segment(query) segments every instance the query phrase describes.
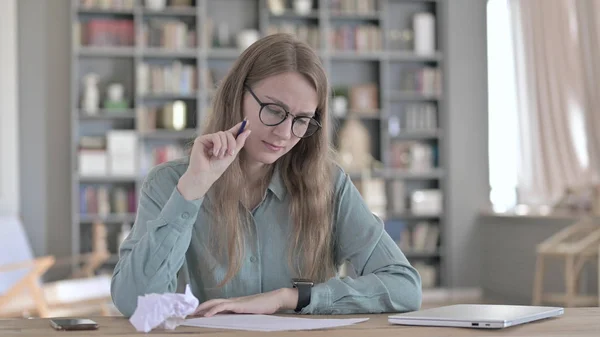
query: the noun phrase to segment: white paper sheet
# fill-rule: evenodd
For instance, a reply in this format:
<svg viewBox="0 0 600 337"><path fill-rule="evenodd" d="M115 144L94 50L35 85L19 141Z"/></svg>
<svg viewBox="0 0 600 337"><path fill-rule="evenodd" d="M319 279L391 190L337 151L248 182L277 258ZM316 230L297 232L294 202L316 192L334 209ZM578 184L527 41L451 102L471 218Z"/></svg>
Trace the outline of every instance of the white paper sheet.
<svg viewBox="0 0 600 337"><path fill-rule="evenodd" d="M196 327L214 328L256 331L276 331L299 330L304 330L325 329L346 326L366 321L370 318L344 319L302 318L296 317L285 317L266 315L240 314L224 314L211 317L200 317L187 319L180 325Z"/></svg>

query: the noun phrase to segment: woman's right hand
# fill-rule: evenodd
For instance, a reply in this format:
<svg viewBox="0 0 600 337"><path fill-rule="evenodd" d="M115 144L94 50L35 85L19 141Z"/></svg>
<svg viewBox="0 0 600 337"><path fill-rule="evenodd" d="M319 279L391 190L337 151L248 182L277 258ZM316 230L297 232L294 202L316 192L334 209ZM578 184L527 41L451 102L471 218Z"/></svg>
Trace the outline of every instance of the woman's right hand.
<svg viewBox="0 0 600 337"><path fill-rule="evenodd" d="M179 191L186 200L194 200L203 197L208 190L212 185L223 173L233 161L243 147L247 138L250 134L249 125L249 121L247 121L244 131L236 138L236 136L243 122L237 124L228 130L200 136L195 139L191 152L188 168L179 180L177 187Z"/></svg>

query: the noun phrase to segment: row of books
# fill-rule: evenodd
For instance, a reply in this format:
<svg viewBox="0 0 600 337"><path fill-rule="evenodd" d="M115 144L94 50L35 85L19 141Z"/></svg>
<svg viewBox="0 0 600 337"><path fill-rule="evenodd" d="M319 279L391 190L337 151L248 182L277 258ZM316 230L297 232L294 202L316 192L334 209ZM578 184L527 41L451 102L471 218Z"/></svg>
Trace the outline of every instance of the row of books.
<svg viewBox="0 0 600 337"><path fill-rule="evenodd" d="M423 68L409 69L403 69L401 76L401 90L404 92L411 92L426 95L438 95L442 93L442 77L440 69L436 67L421 67Z"/></svg>
<svg viewBox="0 0 600 337"><path fill-rule="evenodd" d="M198 88L197 69L194 64L185 64L180 61L174 61L170 64L160 64L140 63L137 67L137 93L141 95L146 95L150 94L157 95L166 94L189 95L195 94Z"/></svg>
<svg viewBox="0 0 600 337"><path fill-rule="evenodd" d="M128 188L120 186L113 186L102 184L97 185L80 185L80 214L97 215L122 214L131 213L135 213L136 205L135 190L132 188Z"/></svg>
<svg viewBox="0 0 600 337"><path fill-rule="evenodd" d="M155 166L165 162L177 159L182 157L186 154L184 146L177 144L169 144L163 145L149 147L146 151L141 164L141 172L142 176L147 175L150 170Z"/></svg>
<svg viewBox="0 0 600 337"><path fill-rule="evenodd" d="M133 9L136 2L136 0L79 0L79 8L86 9L120 9L124 10ZM167 2L168 6L175 7L188 7L192 6L192 0L168 0ZM137 0L141 2L141 0Z"/></svg>
<svg viewBox="0 0 600 337"><path fill-rule="evenodd" d="M440 229L438 225L434 223L426 221L421 221L410 227L399 221L394 222L388 222L385 226L398 226L399 236L395 240L403 251L417 253L435 253L438 251L440 234Z"/></svg>
<svg viewBox="0 0 600 337"><path fill-rule="evenodd" d="M437 144L423 141L413 141L395 140L390 143L390 166L394 168L406 170L417 173L420 172L429 172L437 166Z"/></svg>
<svg viewBox="0 0 600 337"><path fill-rule="evenodd" d="M286 23L280 24L273 24L269 25L267 33L269 35L277 33L286 33L294 35L300 40L305 42L315 49L320 49L320 31L317 25L312 25L302 24Z"/></svg>
<svg viewBox="0 0 600 337"><path fill-rule="evenodd" d="M432 131L436 130L438 126L437 109L437 105L432 103L420 103L416 104L406 104L403 113L396 115L390 116L388 126L389 136L394 137L399 135L403 132L418 131Z"/></svg>
<svg viewBox="0 0 600 337"><path fill-rule="evenodd" d="M138 152L137 141L138 141L136 132L132 130L126 130L114 129L106 132L105 136L83 136L79 138L78 159L78 165L77 169L80 176L85 177L104 177L108 176L121 177L132 177L136 175L137 171L137 166L136 159Z"/></svg>
<svg viewBox="0 0 600 337"><path fill-rule="evenodd" d="M333 14L369 14L373 13L377 11L377 0L330 0L330 9Z"/></svg>
<svg viewBox="0 0 600 337"><path fill-rule="evenodd" d="M127 19L104 19L92 18L94 19L84 20L74 23L73 35L74 43L80 46L91 46L96 47L117 46L121 47L128 46L133 46L135 39L134 25L133 20Z"/></svg>
<svg viewBox="0 0 600 337"><path fill-rule="evenodd" d="M104 222L94 222L92 226L87 226L81 227L80 235L80 253L85 254L93 252L103 251L109 253L111 256L105 265L107 267L118 262L118 255L121 244L127 238L131 231L134 224L135 219L128 221L124 221L120 223L120 227L117 223L108 225ZM109 273L108 269L106 272Z"/></svg>
<svg viewBox="0 0 600 337"><path fill-rule="evenodd" d="M409 212L415 215L437 215L442 213L443 209L443 200L441 190L433 188L431 189L410 189L405 181L401 179L396 179L384 182L381 178L383 185L389 189L389 196L392 200L386 200L385 208L395 213L404 213Z"/></svg>
<svg viewBox="0 0 600 337"><path fill-rule="evenodd" d="M170 49L174 50L191 49L195 48L197 45L197 38L195 30L191 28L188 24L179 20L167 19L161 20L152 20L143 23L142 28L141 41L142 45L150 47Z"/></svg>
<svg viewBox="0 0 600 337"><path fill-rule="evenodd" d="M441 230L438 224L428 221L421 221L411 226L402 221L386 221L385 226L386 230L391 237L398 245L404 253L410 256L411 253L438 254L440 245ZM418 271L421 276L423 288L431 288L436 287L439 264L429 259L412 260L411 263Z"/></svg>
<svg viewBox="0 0 600 337"><path fill-rule="evenodd" d="M151 168L162 163L185 156L185 146L180 144L147 144L143 148L138 148L136 130L110 130L106 138L99 136L89 136L81 137L78 153L79 164L78 171L81 178L94 177L125 177L134 179L136 177L145 176ZM105 202L102 207L86 204L87 213L95 213L107 207ZM92 190L87 190L87 195L95 204L98 199L97 194L90 194ZM119 210L124 210L121 206ZM110 213L115 213L115 209ZM138 165L138 157L140 162Z"/></svg>
<svg viewBox="0 0 600 337"><path fill-rule="evenodd" d="M426 289L435 288L437 284L437 277L439 273L438 270L438 266L422 261L412 262L413 267L417 270L421 277L422 284L422 288Z"/></svg>
<svg viewBox="0 0 600 337"><path fill-rule="evenodd" d="M181 100L177 100L158 106L145 106L141 107L136 110L136 126L137 130L143 133L153 131L157 129L173 130L178 131L190 128L195 128L196 122L195 103L191 103Z"/></svg>
<svg viewBox="0 0 600 337"><path fill-rule="evenodd" d="M370 211L384 219L388 218L388 212L397 213L402 213L409 212L416 215L437 215L441 213L443 208L443 199L441 190L435 188L427 189L409 189L406 185L405 181L401 179L388 180L383 178L362 178L353 182L361 195Z"/></svg>
<svg viewBox="0 0 600 337"><path fill-rule="evenodd" d="M368 24L362 24L360 25L341 25L333 28L329 37L329 42L333 49L340 51L348 51L365 52L378 51L383 49L382 32L381 28L376 25Z"/></svg>
<svg viewBox="0 0 600 337"><path fill-rule="evenodd" d="M330 9L333 14L367 14L375 12L377 9L377 0L330 0ZM268 9L274 14L279 14L283 12L285 8L292 8L291 4L292 0L268 0L267 3Z"/></svg>
<svg viewBox="0 0 600 337"><path fill-rule="evenodd" d="M79 0L79 7L83 9L125 9L123 10L129 9L133 9L135 0Z"/></svg>

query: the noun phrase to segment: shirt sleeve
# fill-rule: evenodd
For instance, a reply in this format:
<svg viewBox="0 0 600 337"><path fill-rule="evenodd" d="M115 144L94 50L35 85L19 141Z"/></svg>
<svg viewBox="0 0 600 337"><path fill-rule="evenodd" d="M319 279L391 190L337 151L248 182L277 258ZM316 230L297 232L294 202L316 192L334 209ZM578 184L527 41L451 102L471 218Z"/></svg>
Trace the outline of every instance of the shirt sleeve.
<svg viewBox="0 0 600 337"><path fill-rule="evenodd" d="M355 270L358 277L334 277L323 283L317 284L311 289L311 303L301 311L306 314L337 314L403 312L419 310L422 300L421 277L415 268L409 262L398 246L385 231L383 222L371 212L347 174L340 173L335 194L335 254L338 262L349 261Z"/></svg>
<svg viewBox="0 0 600 337"><path fill-rule="evenodd" d="M177 273L185 261L185 254L190 244L193 226L196 220L203 199L188 201L182 196L176 187L178 176L172 168L164 167L152 171L143 185L140 194L136 219L129 237L124 240L119 249L119 260L113 272L111 287L111 296L116 307L125 317L131 317L137 306L137 297L150 293L174 292L177 284Z"/></svg>

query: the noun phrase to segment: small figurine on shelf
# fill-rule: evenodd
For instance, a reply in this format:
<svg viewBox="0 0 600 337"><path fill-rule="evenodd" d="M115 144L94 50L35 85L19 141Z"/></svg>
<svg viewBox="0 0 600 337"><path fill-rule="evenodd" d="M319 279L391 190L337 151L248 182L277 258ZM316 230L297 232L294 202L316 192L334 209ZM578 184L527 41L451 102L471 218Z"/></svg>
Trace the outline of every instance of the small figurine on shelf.
<svg viewBox="0 0 600 337"><path fill-rule="evenodd" d="M348 91L346 87L335 87L334 90L334 96L332 100L332 110L334 117L341 118L345 117L348 111Z"/></svg>
<svg viewBox="0 0 600 337"><path fill-rule="evenodd" d="M349 118L342 127L339 133L339 150L341 165L345 170L353 172L360 172L371 169L374 160L370 152L370 136L368 131L361 121L355 118Z"/></svg>
<svg viewBox="0 0 600 337"><path fill-rule="evenodd" d="M124 86L119 83L113 83L108 86L107 91L106 98L104 104L104 108L109 111L120 110L124 110L128 108L128 103L124 96Z"/></svg>
<svg viewBox="0 0 600 337"><path fill-rule="evenodd" d="M84 112L90 115L94 115L98 113L99 105L99 93L98 84L99 76L94 73L89 73L85 75L83 80L84 84L84 93L83 98L81 104Z"/></svg>
<svg viewBox="0 0 600 337"><path fill-rule="evenodd" d="M92 251L97 254L105 254L109 253L107 241L108 232L106 226L106 224L97 220L93 223L92 234Z"/></svg>
<svg viewBox="0 0 600 337"><path fill-rule="evenodd" d="M231 43L230 28L227 22L220 22L222 23L218 23L213 41L213 47L216 48L226 48L230 47Z"/></svg>
<svg viewBox="0 0 600 337"><path fill-rule="evenodd" d="M151 10L160 11L165 9L167 4L167 0L145 0L145 7Z"/></svg>
<svg viewBox="0 0 600 337"><path fill-rule="evenodd" d="M310 12L312 8L312 0L294 0L293 4L296 14L301 15L308 15Z"/></svg>
<svg viewBox="0 0 600 337"><path fill-rule="evenodd" d="M334 96L333 100L332 101L332 111L335 117L340 118L344 117L346 115L348 108L348 102L346 97L344 96Z"/></svg>
<svg viewBox="0 0 600 337"><path fill-rule="evenodd" d="M243 30L237 34L237 44L238 48L242 51L246 49L260 38L260 34L257 30L253 29L245 29Z"/></svg>
<svg viewBox="0 0 600 337"><path fill-rule="evenodd" d="M282 15L285 11L285 5L283 0L268 0L268 7L270 11L273 15Z"/></svg>

